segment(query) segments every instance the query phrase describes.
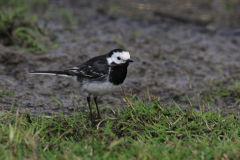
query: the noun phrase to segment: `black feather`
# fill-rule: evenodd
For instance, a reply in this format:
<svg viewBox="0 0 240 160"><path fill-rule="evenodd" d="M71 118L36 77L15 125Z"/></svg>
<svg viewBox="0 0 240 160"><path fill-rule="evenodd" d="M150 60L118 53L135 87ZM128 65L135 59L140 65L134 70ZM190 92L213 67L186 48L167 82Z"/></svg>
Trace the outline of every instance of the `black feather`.
<svg viewBox="0 0 240 160"><path fill-rule="evenodd" d="M98 56L91 59L87 61L81 65L73 68L69 70L68 71L70 75L76 76L80 76L82 78L96 79L102 77L107 76L109 70L109 66L106 58L108 57L105 55L101 55L103 56Z"/></svg>

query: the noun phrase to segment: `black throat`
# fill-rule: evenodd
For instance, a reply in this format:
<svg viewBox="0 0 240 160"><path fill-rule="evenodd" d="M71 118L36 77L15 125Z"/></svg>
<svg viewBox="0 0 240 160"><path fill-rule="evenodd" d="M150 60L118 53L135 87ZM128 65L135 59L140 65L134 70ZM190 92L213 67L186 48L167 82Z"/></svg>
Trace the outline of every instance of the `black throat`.
<svg viewBox="0 0 240 160"><path fill-rule="evenodd" d="M127 75L127 68L129 64L130 63L124 63L126 64L122 64L117 66L111 66L109 78L109 81L115 85L119 85L123 83Z"/></svg>

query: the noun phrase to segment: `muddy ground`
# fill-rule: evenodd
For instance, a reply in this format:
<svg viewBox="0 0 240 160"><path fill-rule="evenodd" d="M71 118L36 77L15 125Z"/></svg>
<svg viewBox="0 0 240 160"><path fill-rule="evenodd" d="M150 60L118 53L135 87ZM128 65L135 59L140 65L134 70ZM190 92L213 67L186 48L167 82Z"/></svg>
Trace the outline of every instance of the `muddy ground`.
<svg viewBox="0 0 240 160"><path fill-rule="evenodd" d="M229 111L235 113L239 117L240 106L236 101L240 96L232 94L215 98L213 102L205 98L222 88L229 90L233 90L234 85L240 78L240 29L234 28L224 27L212 30L205 26L198 26L194 24L157 16L153 19L149 20L145 19L134 19L124 16L114 16L108 12L101 9L97 9L88 3L83 3L78 11L75 7L75 14L79 12L81 16L81 21L73 31L65 30L62 22L58 20L48 22L47 26L58 38L56 43L61 45L60 46L45 53L34 52L32 53L22 50L11 50L4 46L0 45L0 91L6 86L6 92L11 92L15 93L14 97L15 107L19 107L21 112L25 114L24 107L33 115L40 115L44 113L49 116L53 113L57 114L61 111L66 115L72 115L75 108L78 106L81 111L87 110L86 93L82 93L72 79L61 77L38 75L27 75L26 72L37 70L61 70L70 68L79 65L90 58L99 55L108 53L111 49L122 48L116 43L116 39L123 44L125 48L130 52L132 58L135 62L129 66L128 75L123 85L128 95L133 94L140 98L146 96L145 92L149 92L153 95L161 98L161 105L169 105L173 100L185 109L189 109L189 104L184 97L189 97L195 109L199 110L198 102L209 102L212 110L216 111L219 109L226 113ZM124 95L121 89L111 94L99 98L99 105L103 105L102 112L109 107L116 107L121 108L128 107L121 102ZM12 105L12 96L5 95L0 98L0 111L9 110ZM63 105L58 105L50 98L50 94L60 101ZM75 91L82 103L80 106L71 91ZM39 19L39 26L45 24L44 19ZM71 100L70 95L73 97L75 103Z"/></svg>

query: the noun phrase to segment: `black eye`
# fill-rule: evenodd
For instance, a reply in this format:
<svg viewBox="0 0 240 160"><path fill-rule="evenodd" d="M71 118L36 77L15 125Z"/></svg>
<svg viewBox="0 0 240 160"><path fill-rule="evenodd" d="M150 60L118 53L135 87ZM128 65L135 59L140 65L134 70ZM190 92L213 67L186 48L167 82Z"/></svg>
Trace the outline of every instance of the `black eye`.
<svg viewBox="0 0 240 160"><path fill-rule="evenodd" d="M116 58L119 60L122 58L118 57Z"/></svg>

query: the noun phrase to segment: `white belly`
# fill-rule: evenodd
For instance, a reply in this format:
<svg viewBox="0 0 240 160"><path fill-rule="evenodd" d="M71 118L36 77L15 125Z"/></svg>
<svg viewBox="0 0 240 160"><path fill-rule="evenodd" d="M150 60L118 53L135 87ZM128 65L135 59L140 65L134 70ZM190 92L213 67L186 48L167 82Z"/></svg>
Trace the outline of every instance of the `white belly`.
<svg viewBox="0 0 240 160"><path fill-rule="evenodd" d="M119 86L114 85L109 82L105 82L103 83L88 83L83 85L82 87L83 91L84 91L93 95L94 96L100 96L105 95L112 92L116 90Z"/></svg>

